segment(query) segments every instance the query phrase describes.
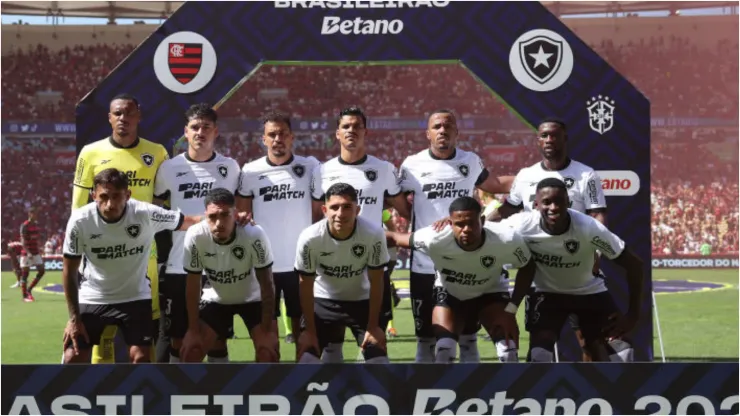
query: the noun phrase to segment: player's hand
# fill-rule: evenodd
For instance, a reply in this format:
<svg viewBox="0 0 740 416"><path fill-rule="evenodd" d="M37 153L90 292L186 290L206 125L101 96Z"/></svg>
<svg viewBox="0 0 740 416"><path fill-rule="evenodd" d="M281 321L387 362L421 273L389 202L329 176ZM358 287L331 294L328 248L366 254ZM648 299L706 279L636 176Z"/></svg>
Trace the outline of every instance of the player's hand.
<svg viewBox="0 0 740 416"><path fill-rule="evenodd" d="M238 226L243 227L249 224L250 225L254 226L256 224L253 218L253 217L252 213L240 212L237 216L236 222Z"/></svg>
<svg viewBox="0 0 740 416"><path fill-rule="evenodd" d="M67 324L65 328L63 340L63 345L66 346L69 341L71 341L75 355L79 355L78 337L82 337L89 345L90 341L84 325L81 320L77 319L70 319Z"/></svg>
<svg viewBox="0 0 740 416"><path fill-rule="evenodd" d="M507 342L513 342L516 346L517 349L519 349L519 330L515 314L507 312L502 312L498 317L495 323L495 326L498 327Z"/></svg>
<svg viewBox="0 0 740 416"><path fill-rule="evenodd" d="M608 322L602 330L604 335L608 338L618 338L631 331L636 326L638 319L634 316L629 314L623 315L620 313L614 313L609 316Z"/></svg>
<svg viewBox="0 0 740 416"><path fill-rule="evenodd" d="M592 272L595 277L599 277L601 275L600 266L600 255L597 253L595 253L594 264L592 270Z"/></svg>
<svg viewBox="0 0 740 416"><path fill-rule="evenodd" d="M376 326L377 327L370 328L366 330L363 342L362 341L361 348L364 350L368 345L373 344L377 346L387 352L386 345L386 338L385 333L380 327Z"/></svg>
<svg viewBox="0 0 740 416"><path fill-rule="evenodd" d="M451 221L449 217L447 217L440 220L436 221L432 224L432 229L437 232L439 232L443 229L448 225L451 225Z"/></svg>
<svg viewBox="0 0 740 416"><path fill-rule="evenodd" d="M269 330L265 330L262 325L257 325L252 331L252 337L254 341L258 357L264 357L263 353L267 353L270 357L269 359L263 359L259 362L280 362L279 345L278 334L271 329Z"/></svg>
<svg viewBox="0 0 740 416"><path fill-rule="evenodd" d="M203 352L203 344L202 339L198 331L188 330L184 338L183 337L182 345L180 351L180 356L181 362L196 362L190 358L192 354L197 351L202 354Z"/></svg>
<svg viewBox="0 0 740 416"><path fill-rule="evenodd" d="M316 354L316 358L321 358L321 352L319 348L318 340L316 334L307 330L303 330L300 335L298 339L298 344L297 346L298 352L297 356L299 360L304 353L309 352Z"/></svg>

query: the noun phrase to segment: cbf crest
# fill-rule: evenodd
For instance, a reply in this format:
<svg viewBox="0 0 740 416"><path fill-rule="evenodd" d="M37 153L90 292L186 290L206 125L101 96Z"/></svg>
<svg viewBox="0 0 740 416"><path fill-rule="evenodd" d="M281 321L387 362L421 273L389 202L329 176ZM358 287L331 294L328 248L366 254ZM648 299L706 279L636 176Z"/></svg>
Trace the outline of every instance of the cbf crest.
<svg viewBox="0 0 740 416"><path fill-rule="evenodd" d="M484 256L483 255L480 259L481 265L486 268L488 268L492 267L495 263L495 257L488 255Z"/></svg>
<svg viewBox="0 0 740 416"><path fill-rule="evenodd" d="M589 125L592 130L602 135L613 128L614 124L615 101L606 96L598 95L597 97L593 97L586 102L589 119Z"/></svg>
<svg viewBox="0 0 740 416"><path fill-rule="evenodd" d="M580 244L579 241L570 239L572 240L567 240L564 242L564 246L566 250L567 251L571 254L575 254L579 249Z"/></svg>
<svg viewBox="0 0 740 416"><path fill-rule="evenodd" d="M371 182L375 182L376 181L378 177L378 173L376 170L372 169L367 169L369 170L365 170L365 176L367 180Z"/></svg>
<svg viewBox="0 0 740 416"><path fill-rule="evenodd" d="M240 246L234 246L231 251L234 256L239 260L243 260L245 256L245 251L244 247Z"/></svg>
<svg viewBox="0 0 740 416"><path fill-rule="evenodd" d="M305 172L305 166L304 166L300 164L296 164L292 166L292 170L295 175L299 178L301 178L304 176Z"/></svg>

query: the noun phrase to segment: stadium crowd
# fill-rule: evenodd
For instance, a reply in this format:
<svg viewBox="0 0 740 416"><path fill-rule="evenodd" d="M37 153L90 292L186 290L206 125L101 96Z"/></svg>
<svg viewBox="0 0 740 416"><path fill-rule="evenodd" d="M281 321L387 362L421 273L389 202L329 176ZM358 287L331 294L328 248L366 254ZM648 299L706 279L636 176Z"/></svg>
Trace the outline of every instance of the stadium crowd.
<svg viewBox="0 0 740 416"><path fill-rule="evenodd" d="M506 109L460 65L443 65L327 67L284 66L263 67L220 109L221 118L256 118L268 110L279 109L295 117L333 117L342 105L358 104L371 116L420 117L433 108L452 108L459 116L511 117ZM713 253L738 252L738 197L737 128L662 127L652 129L652 165L653 249L655 254L699 254L701 245L708 243ZM653 116L723 118L735 117L738 111L738 40L722 40L714 48L700 49L687 38L663 36L616 45L608 39L592 46L651 99ZM74 121L74 105L133 49L132 45L100 45L93 47L70 47L54 53L42 46L26 51L16 50L2 57L2 119L8 121ZM73 138L36 138L5 136L2 143L2 188L3 250L6 242L18 239L18 229L30 205L40 209L38 220L43 235L55 252L59 252L70 200L74 164L67 163L74 148ZM517 170L538 160L532 132L522 130L461 133L461 147L476 151L501 174L515 174ZM404 157L427 146L423 132L393 131L371 134L368 152L399 166ZM243 163L264 155L260 138L256 132L222 132L219 151ZM330 132L315 132L296 136L296 152L326 160L338 154L338 145ZM514 158L501 158L487 150L488 145L518 146ZM38 91L60 93L60 101L37 100ZM726 160L727 152L710 150L727 142L734 151ZM440 87L449 92L439 95Z"/></svg>

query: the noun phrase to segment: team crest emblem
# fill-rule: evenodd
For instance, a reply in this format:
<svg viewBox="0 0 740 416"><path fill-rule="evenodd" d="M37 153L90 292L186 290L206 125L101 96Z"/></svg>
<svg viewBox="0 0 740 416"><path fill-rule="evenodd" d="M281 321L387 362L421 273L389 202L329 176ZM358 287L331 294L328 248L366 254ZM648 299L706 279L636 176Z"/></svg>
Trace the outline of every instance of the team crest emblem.
<svg viewBox="0 0 740 416"><path fill-rule="evenodd" d="M357 244L353 246L351 250L353 254L354 255L359 258L362 258L366 251L366 247L365 246L360 244Z"/></svg>
<svg viewBox="0 0 740 416"><path fill-rule="evenodd" d="M298 178L302 178L304 176L305 172L305 168L303 165L297 164L292 167L293 174L294 173Z"/></svg>
<svg viewBox="0 0 740 416"><path fill-rule="evenodd" d="M226 178L228 174L228 170L226 166L224 165L219 165L217 168L219 174L224 178Z"/></svg>
<svg viewBox="0 0 740 416"><path fill-rule="evenodd" d="M170 72L177 81L184 85L188 84L196 77L200 70L203 60L203 43L174 43L170 42L168 46L168 64Z"/></svg>
<svg viewBox="0 0 740 416"><path fill-rule="evenodd" d="M488 268L492 267L495 263L495 257L491 256L484 256L480 258L481 265L486 268Z"/></svg>
<svg viewBox="0 0 740 416"><path fill-rule="evenodd" d="M365 171L365 176L367 180L371 182L375 182L377 180L378 176L378 174L376 170L372 169L369 169Z"/></svg>
<svg viewBox="0 0 740 416"><path fill-rule="evenodd" d="M133 225L131 225L127 227L126 226L126 231L129 236L133 238L137 238L140 234L141 230L141 226L137 224Z"/></svg>
<svg viewBox="0 0 740 416"><path fill-rule="evenodd" d="M606 96L599 95L586 102L589 119L589 125L592 130L602 135L611 130L614 125L614 121L615 101Z"/></svg>
<svg viewBox="0 0 740 416"><path fill-rule="evenodd" d="M465 177L467 177L469 173L469 166L465 164L460 164L462 165L458 165L458 169L461 174Z"/></svg>
<svg viewBox="0 0 740 416"><path fill-rule="evenodd" d="M154 157L150 154L146 153L142 153L144 154L141 154L142 161L148 166L150 167L152 166L154 162Z"/></svg>
<svg viewBox="0 0 740 416"><path fill-rule="evenodd" d="M580 243L576 240L567 240L564 242L564 246L566 250L567 251L571 254L575 254L579 249Z"/></svg>
<svg viewBox="0 0 740 416"><path fill-rule="evenodd" d="M243 260L245 256L245 249L241 246L236 246L232 248L232 254L239 260Z"/></svg>
<svg viewBox="0 0 740 416"><path fill-rule="evenodd" d="M539 35L527 40L519 42L519 54L524 69L532 79L541 84L545 84L557 74L561 66L563 59L563 42L544 35Z"/></svg>
<svg viewBox="0 0 740 416"><path fill-rule="evenodd" d="M572 188L575 182L575 179L570 177L566 177L562 179L568 189Z"/></svg>

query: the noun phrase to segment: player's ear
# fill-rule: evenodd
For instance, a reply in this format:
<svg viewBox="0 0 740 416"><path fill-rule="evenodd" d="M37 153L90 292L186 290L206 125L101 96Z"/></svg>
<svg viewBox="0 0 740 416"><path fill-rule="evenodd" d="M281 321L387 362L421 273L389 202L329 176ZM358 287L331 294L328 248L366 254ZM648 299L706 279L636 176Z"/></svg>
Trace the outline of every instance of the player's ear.
<svg viewBox="0 0 740 416"><path fill-rule="evenodd" d="M128 201L130 199L131 195L131 191L132 190L128 189L126 191L126 201Z"/></svg>
<svg viewBox="0 0 740 416"><path fill-rule="evenodd" d="M321 205L321 209L323 214L326 215L327 211L327 207L325 203Z"/></svg>
<svg viewBox="0 0 740 416"><path fill-rule="evenodd" d="M356 215L358 215L358 217L361 210L361 206L358 204L357 203L356 210Z"/></svg>

